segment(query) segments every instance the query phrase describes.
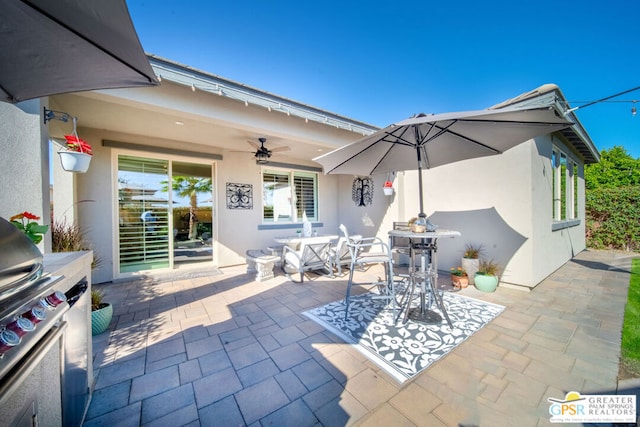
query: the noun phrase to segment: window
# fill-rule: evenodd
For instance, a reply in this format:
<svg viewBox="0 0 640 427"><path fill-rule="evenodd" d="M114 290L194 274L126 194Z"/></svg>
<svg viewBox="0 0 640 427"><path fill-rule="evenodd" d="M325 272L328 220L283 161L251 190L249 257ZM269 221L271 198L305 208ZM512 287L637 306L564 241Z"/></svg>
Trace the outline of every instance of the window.
<svg viewBox="0 0 640 427"><path fill-rule="evenodd" d="M572 163L573 167L572 170L573 176L572 174L573 188L572 196L573 200L573 214L571 218L578 218L579 209L578 208L579 204L578 203L578 166L576 163Z"/></svg>
<svg viewBox="0 0 640 427"><path fill-rule="evenodd" d="M578 216L578 165L567 157L568 156L558 148L554 148L552 154L553 180L552 178L553 208L553 221L564 221L576 219Z"/></svg>
<svg viewBox="0 0 640 427"><path fill-rule="evenodd" d="M317 174L309 172L263 169L263 222L288 222L317 221Z"/></svg>

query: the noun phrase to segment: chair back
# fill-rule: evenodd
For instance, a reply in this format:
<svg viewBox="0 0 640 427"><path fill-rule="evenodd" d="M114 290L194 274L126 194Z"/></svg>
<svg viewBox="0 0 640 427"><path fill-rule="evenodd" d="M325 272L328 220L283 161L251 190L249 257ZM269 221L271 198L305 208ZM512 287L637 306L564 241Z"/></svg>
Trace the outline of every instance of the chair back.
<svg viewBox="0 0 640 427"><path fill-rule="evenodd" d="M410 244L409 238L405 237L390 236L390 244L392 250L406 250L408 251ZM396 230L406 231L410 231L410 228L407 222L393 222L393 229Z"/></svg>
<svg viewBox="0 0 640 427"><path fill-rule="evenodd" d="M344 224L340 224L339 228L341 232L342 232L344 237L347 241L349 240L349 236L348 231L345 225Z"/></svg>
<svg viewBox="0 0 640 427"><path fill-rule="evenodd" d="M329 263L330 250L331 244L329 240L325 242L316 242L304 244L302 248L300 257L301 261L301 266L303 270L310 270L318 268L321 268Z"/></svg>
<svg viewBox="0 0 640 427"><path fill-rule="evenodd" d="M343 246L345 247L345 256L348 252L350 260L355 260L357 257L359 251L358 247L354 246L354 241L350 236L346 227L344 224L340 224L339 228L343 234L344 240ZM362 236L357 236L360 237Z"/></svg>
<svg viewBox="0 0 640 427"><path fill-rule="evenodd" d="M390 236L389 241L390 245L390 249L395 253L394 259L397 265L408 265L409 263L408 255L410 252L410 239L405 237ZM393 222L393 230L410 231L411 229L407 222Z"/></svg>

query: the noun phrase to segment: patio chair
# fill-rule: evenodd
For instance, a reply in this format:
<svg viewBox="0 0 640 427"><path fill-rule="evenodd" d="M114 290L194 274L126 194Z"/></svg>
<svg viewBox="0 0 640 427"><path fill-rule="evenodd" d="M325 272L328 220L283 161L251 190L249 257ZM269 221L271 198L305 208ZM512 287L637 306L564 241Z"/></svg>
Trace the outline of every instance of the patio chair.
<svg viewBox="0 0 640 427"><path fill-rule="evenodd" d="M326 270L330 277L333 277L333 272L332 263L329 255L331 244L329 240L323 242L303 243L299 250L295 250L288 246L284 246L282 258L282 269L289 278L291 273L300 273L300 283L304 282L304 276L305 272L310 271Z"/></svg>
<svg viewBox="0 0 640 427"><path fill-rule="evenodd" d="M330 250L330 256L332 263L333 267L337 270L338 275L342 275L342 266L350 266L352 258L347 244L348 241L346 237L343 236L338 239L337 244L332 246ZM361 239L363 237L359 235L350 236L350 239L357 240Z"/></svg>
<svg viewBox="0 0 640 427"><path fill-rule="evenodd" d="M351 293L351 289L353 285L354 272L357 267L364 268L377 264L383 264L386 276L382 280L370 284L378 290L378 294L371 296L371 298L385 300L392 305L394 320L397 306L394 289L394 280L392 256L388 245L381 239L377 237L371 237L365 238L361 237L356 240L349 236L346 226L341 223L340 228L344 236L351 257L350 270L345 299L345 320L348 318Z"/></svg>
<svg viewBox="0 0 640 427"><path fill-rule="evenodd" d="M397 266L407 266L407 268L409 264L410 246L409 239L402 237L390 236L389 241L389 245L393 255L394 263ZM407 222L393 222L393 230L411 230Z"/></svg>

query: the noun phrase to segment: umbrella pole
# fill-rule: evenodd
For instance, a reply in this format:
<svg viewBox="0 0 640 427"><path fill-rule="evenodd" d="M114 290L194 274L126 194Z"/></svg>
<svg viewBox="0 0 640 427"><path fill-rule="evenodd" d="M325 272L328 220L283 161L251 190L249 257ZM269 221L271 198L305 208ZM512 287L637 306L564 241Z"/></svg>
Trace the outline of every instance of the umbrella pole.
<svg viewBox="0 0 640 427"><path fill-rule="evenodd" d="M420 147L416 146L418 165L418 172L419 194L419 206L420 208L419 217L426 217L426 214L424 213L423 200L423 188L422 175L421 158Z"/></svg>

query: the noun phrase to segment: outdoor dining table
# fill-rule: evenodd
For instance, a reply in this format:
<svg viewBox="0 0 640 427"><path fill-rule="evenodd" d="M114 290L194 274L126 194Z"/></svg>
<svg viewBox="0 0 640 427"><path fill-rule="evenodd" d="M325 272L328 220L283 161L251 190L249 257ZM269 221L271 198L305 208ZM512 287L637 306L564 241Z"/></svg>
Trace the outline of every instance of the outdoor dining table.
<svg viewBox="0 0 640 427"><path fill-rule="evenodd" d="M308 236L296 235L279 237L275 237L274 241L281 244L285 244L295 250L299 249L301 243L319 243L334 240L339 238L339 235L327 234L316 234L318 235Z"/></svg>
<svg viewBox="0 0 640 427"><path fill-rule="evenodd" d="M402 300L406 306L405 310L404 323L408 319L429 324L442 322L441 316L427 307L425 296L428 288L436 304L447 321L449 327L453 327L443 302L442 297L438 292L437 283L438 272L437 267L437 240L444 237L452 238L461 236L461 232L450 230L439 229L435 231L415 232L408 230L393 230L389 231L390 248L394 238L408 238L409 246L409 285ZM419 307L411 308L411 302L416 291L420 293ZM415 263L419 256L419 266Z"/></svg>

